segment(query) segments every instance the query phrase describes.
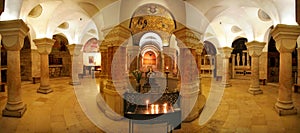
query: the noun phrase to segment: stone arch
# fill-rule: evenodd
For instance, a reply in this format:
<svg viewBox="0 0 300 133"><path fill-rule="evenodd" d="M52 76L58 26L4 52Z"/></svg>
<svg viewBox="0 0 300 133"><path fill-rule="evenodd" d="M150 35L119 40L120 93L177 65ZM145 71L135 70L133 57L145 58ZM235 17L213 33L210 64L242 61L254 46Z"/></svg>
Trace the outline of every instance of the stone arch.
<svg viewBox="0 0 300 133"><path fill-rule="evenodd" d="M244 62L243 61L243 60L242 56L247 49L246 45L244 44L249 41L246 39L248 38L239 38L235 40L234 40L231 47L233 48L232 54L236 54L235 55L240 57L239 59L238 57L234 63L236 64L234 65L243 65L243 64L244 63L244 66L245 64L246 66L248 62L247 58L245 62ZM245 54L244 56L246 56ZM239 64L238 63L239 61Z"/></svg>
<svg viewBox="0 0 300 133"><path fill-rule="evenodd" d="M149 4L145 4L137 8L134 12L131 19L130 20L129 27L130 29L135 28L132 26L137 26L140 24L143 28L143 24L148 23L147 21L146 19L142 19L141 17L145 16L149 16L149 15L158 17L153 21L156 22L161 22L165 20L158 20L163 18L168 19L164 21L166 21L173 25L172 30L173 28L173 30L177 28L176 20L172 13L166 8L163 6L158 4L152 3L147 3ZM161 24L162 28L167 25L165 25Z"/></svg>
<svg viewBox="0 0 300 133"><path fill-rule="evenodd" d="M156 44L160 51L161 49L162 51L163 46L163 42L161 36L158 34L154 32L150 32L152 31L148 32L145 32L141 38L139 42L140 42L139 45L141 47L149 42L154 42L154 44Z"/></svg>
<svg viewBox="0 0 300 133"><path fill-rule="evenodd" d="M158 4L150 3L151 4L146 4L139 7L135 10L129 22L129 28L133 36L133 40L134 44L139 44L139 42L144 34L144 33L147 34L147 32L154 32L160 36L162 40L163 44L168 44L171 37L173 31L177 28L176 21L173 15L169 10L162 6Z"/></svg>
<svg viewBox="0 0 300 133"><path fill-rule="evenodd" d="M93 76L92 73L93 75L92 71L101 66L101 55L99 49L100 49L99 44L99 40L96 38L91 38L84 44L83 49L83 68L83 73L86 74L88 70L88 74Z"/></svg>
<svg viewBox="0 0 300 133"><path fill-rule="evenodd" d="M55 40L53 47L52 45L52 50L50 54L49 55L49 78L58 77L70 76L71 72L72 65L71 60L71 56L67 47L68 44L69 46L69 42L66 37L62 34L56 34L51 38Z"/></svg>
<svg viewBox="0 0 300 133"><path fill-rule="evenodd" d="M200 72L203 76L204 78L205 76L212 77L216 77L216 57L217 51L214 45L214 44L209 41L204 41L203 50L202 49L201 66L202 64Z"/></svg>

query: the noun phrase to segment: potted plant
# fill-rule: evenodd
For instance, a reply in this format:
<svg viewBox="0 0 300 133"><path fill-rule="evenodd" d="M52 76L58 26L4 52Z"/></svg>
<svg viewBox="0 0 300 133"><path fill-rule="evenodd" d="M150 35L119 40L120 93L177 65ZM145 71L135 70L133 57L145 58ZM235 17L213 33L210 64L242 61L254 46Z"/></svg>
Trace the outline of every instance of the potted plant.
<svg viewBox="0 0 300 133"><path fill-rule="evenodd" d="M134 76L137 83L136 86L136 91L140 92L140 90L141 86L140 81L142 77L142 72L138 70L133 70L135 71L132 71L133 76Z"/></svg>

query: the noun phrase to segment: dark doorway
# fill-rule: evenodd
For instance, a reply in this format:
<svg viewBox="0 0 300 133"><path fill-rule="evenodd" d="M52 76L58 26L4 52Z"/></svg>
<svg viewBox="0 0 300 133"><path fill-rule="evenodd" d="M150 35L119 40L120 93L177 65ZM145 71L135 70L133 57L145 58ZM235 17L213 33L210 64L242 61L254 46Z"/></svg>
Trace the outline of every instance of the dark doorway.
<svg viewBox="0 0 300 133"><path fill-rule="evenodd" d="M268 82L278 83L279 81L279 67L280 59L280 55L277 49L276 48L276 44L275 40L271 37L268 44Z"/></svg>

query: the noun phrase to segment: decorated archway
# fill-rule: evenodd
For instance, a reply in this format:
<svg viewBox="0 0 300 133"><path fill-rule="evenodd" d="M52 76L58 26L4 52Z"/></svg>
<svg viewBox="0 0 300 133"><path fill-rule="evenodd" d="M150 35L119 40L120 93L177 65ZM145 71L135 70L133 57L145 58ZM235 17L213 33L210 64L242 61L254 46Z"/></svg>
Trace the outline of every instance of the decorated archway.
<svg viewBox="0 0 300 133"><path fill-rule="evenodd" d="M177 24L171 13L165 7L155 4L145 4L140 7L134 12L133 16L129 21L129 27L125 27L128 21L119 24L110 31L100 45L101 59L101 67L102 69L100 83L100 92L97 98L97 102L100 108L105 111L106 115L112 119L122 119L121 115L127 110L127 106L125 94L139 96L158 94L161 95L173 93L180 93L181 97L179 105L182 111L180 120L191 121L197 118L200 114L203 104L198 104L202 102L197 96L203 96L200 91L201 87L199 78L198 61L197 56L202 54L198 53L202 50L202 44L200 44L200 33L194 31L182 25L180 29L176 29ZM103 98L107 105L106 107L101 106L101 98ZM143 102L145 97L136 102L139 103ZM154 78L151 84L149 78ZM149 67L156 68L151 70L147 69ZM178 94L177 97L172 104L178 100ZM177 69L179 73L174 74ZM131 69L132 66L138 69ZM150 103L156 102L153 99ZM135 101L140 98L134 98ZM113 112L109 111L108 110L113 110ZM110 109L106 109L108 106ZM172 40L172 35L174 35ZM130 68L125 67L130 66ZM152 74L152 76L147 76Z"/></svg>

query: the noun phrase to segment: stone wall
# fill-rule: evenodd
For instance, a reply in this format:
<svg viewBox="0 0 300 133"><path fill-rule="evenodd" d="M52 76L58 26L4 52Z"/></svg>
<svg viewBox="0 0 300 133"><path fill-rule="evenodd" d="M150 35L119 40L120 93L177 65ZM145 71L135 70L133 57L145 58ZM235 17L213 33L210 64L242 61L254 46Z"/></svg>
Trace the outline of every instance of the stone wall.
<svg viewBox="0 0 300 133"><path fill-rule="evenodd" d="M40 60L40 55L36 49L32 49L31 52L32 67L32 77L40 77L40 71L41 65L40 67L40 62L41 58Z"/></svg>
<svg viewBox="0 0 300 133"><path fill-rule="evenodd" d="M259 59L259 78L262 79L267 79L268 77L268 72L267 74L268 68L268 53L266 52L262 52L262 53Z"/></svg>
<svg viewBox="0 0 300 133"><path fill-rule="evenodd" d="M31 49L22 49L20 53L20 63L21 67L20 65L21 71L21 79L22 81L31 80L32 78L32 68Z"/></svg>
<svg viewBox="0 0 300 133"><path fill-rule="evenodd" d="M50 74L52 73L57 73L51 76L51 74L50 77L59 77L70 76L71 72L71 57L69 53L69 51L65 51L51 50L53 51L49 54L51 54L53 58L61 58L62 60L61 64L48 64L51 65L62 65L62 67L60 68L54 67L49 69ZM59 73L61 74L56 74Z"/></svg>

